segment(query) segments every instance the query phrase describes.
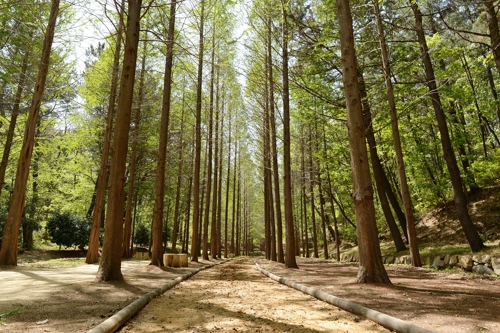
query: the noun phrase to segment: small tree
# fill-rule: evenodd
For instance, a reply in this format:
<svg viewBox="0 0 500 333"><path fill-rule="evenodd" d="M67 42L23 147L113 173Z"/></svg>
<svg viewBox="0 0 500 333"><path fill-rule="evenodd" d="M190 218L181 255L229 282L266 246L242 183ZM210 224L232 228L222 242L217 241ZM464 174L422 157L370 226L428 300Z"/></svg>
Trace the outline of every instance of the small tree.
<svg viewBox="0 0 500 333"><path fill-rule="evenodd" d="M57 244L61 250L61 245L66 248L76 246L83 250L84 245L88 243L90 235L90 226L89 222L71 213L67 212L62 213L56 212L47 222L46 228L52 242Z"/></svg>
<svg viewBox="0 0 500 333"><path fill-rule="evenodd" d="M149 229L145 226L141 224L137 228L135 232L134 239L134 243L140 246L144 246L144 247L149 245L149 241L150 235Z"/></svg>

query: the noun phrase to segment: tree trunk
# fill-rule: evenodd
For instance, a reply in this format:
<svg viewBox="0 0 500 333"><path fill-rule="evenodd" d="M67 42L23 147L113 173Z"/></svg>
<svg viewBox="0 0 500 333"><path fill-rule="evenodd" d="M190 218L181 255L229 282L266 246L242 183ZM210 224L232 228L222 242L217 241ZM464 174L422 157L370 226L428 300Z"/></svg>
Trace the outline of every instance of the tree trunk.
<svg viewBox="0 0 500 333"><path fill-rule="evenodd" d="M275 116L274 84L274 67L272 55L272 22L269 17L267 25L267 63L269 86L269 96L271 136L272 160L273 178L274 198L276 210L277 240L277 248L278 262L284 263L283 240L281 202L280 192L279 173L277 141L276 114Z"/></svg>
<svg viewBox="0 0 500 333"><path fill-rule="evenodd" d="M183 93L182 101L181 124L179 143L178 147L179 151L179 156L177 178L176 195L174 213L174 222L172 234L172 253L177 253L177 235L179 227L179 214L180 196L182 181L183 157L183 146L184 126L185 104L185 98Z"/></svg>
<svg viewBox="0 0 500 333"><path fill-rule="evenodd" d="M155 199L153 215L152 253L150 265L154 265L159 267L163 266L163 252L162 245L164 198L165 176L166 151L167 147L168 137L171 102L171 93L172 71L175 24L175 14L177 1L173 0L170 4L169 26L167 40L166 61L165 66L164 85L162 105L162 109L158 155L158 162L156 170L155 195Z"/></svg>
<svg viewBox="0 0 500 333"><path fill-rule="evenodd" d="M301 186L302 194L303 216L304 233L305 239L305 257L308 258L310 257L309 244L308 230L307 207L307 198L306 194L305 173L306 173L305 168L305 146L303 136L301 132L301 141L300 145L301 151Z"/></svg>
<svg viewBox="0 0 500 333"><path fill-rule="evenodd" d="M491 47L493 54L495 62L496 67L499 74L500 74L500 32L496 10L494 4L495 0L484 0L483 3L485 7L486 11L488 24L491 43Z"/></svg>
<svg viewBox="0 0 500 333"><path fill-rule="evenodd" d="M43 45L39 68L35 84L33 96L30 107L19 160L16 174L16 178L13 193L11 199L9 212L4 227L2 246L0 252L0 265L6 265L17 266L18 242L18 237L20 224L25 203L26 189L34 143L37 122L45 88L46 79L48 75L50 56L57 18L59 11L59 0L52 0L52 4L46 32Z"/></svg>
<svg viewBox="0 0 500 333"><path fill-rule="evenodd" d="M218 176L219 181L218 188L219 190L217 204L217 225L216 232L217 248L217 252L218 258L222 258L222 240L221 242L222 234L222 227L221 223L222 215L221 216L222 210L222 187L223 165L223 152L224 144L223 146L224 139L223 141L224 125L224 103L222 103L221 112L220 138L220 146L219 153L220 151L219 162L219 178ZM220 104L217 101L216 105Z"/></svg>
<svg viewBox="0 0 500 333"><path fill-rule="evenodd" d="M194 176L193 193L193 231L191 246L191 261L198 262L198 254L200 246L198 240L200 209L200 178L201 156L201 119L202 97L203 71L203 59L204 45L203 41L204 33L204 0L201 0L201 9L200 26L199 43L198 66L197 89L196 114L195 152Z"/></svg>
<svg viewBox="0 0 500 333"><path fill-rule="evenodd" d="M232 209L232 218L231 237L231 241L230 252L234 254L235 252L235 227L236 205L236 195L237 173L238 151L238 141L236 141L235 146L234 168L233 183Z"/></svg>
<svg viewBox="0 0 500 333"><path fill-rule="evenodd" d="M211 233L210 242L211 248L210 252L212 260L217 258L217 225L218 199L220 196L218 192L220 191L219 182L219 118L220 114L219 105L219 66L217 63L216 83L215 87L216 91L215 116L215 143L214 150L215 154L214 161L213 177L214 181L213 197L212 200L213 204L211 220ZM216 65L214 62L213 64L214 68ZM215 46L213 43L214 49L215 52ZM214 61L216 59L211 59ZM215 35L214 40L215 42Z"/></svg>
<svg viewBox="0 0 500 333"><path fill-rule="evenodd" d="M113 132L113 124L116 98L117 94L118 78L121 49L124 16L125 0L122 0L120 16L118 24L116 46L114 54L114 60L112 72L111 85L108 108L107 119L103 149L100 162L99 174L97 180L97 184L95 204L92 220L92 228L85 262L88 264L93 264L98 262L99 252L98 254L100 230L102 225L106 189L106 185L108 178L108 166L109 154Z"/></svg>
<svg viewBox="0 0 500 333"><path fill-rule="evenodd" d="M402 200L405 208L405 212L407 228L409 239L411 261L414 267L420 267L422 266L418 247L413 210L407 179L402 150L398 124L398 119L394 94L394 91L391 79L391 71L389 61L389 55L387 49L384 31L383 29L378 2L374 0L374 5L381 48L382 60L384 72L391 118L392 131L394 146L396 153L397 164L400 183Z"/></svg>
<svg viewBox="0 0 500 333"><path fill-rule="evenodd" d="M141 118L141 112L144 96L144 85L146 66L146 61L147 43L143 41L143 51L141 69L139 82L139 86L137 106L135 112L134 130L133 133L131 157L130 159L128 188L125 217L123 245L123 258L131 258L132 254L130 250L130 246L132 234L132 213L133 195L135 187L136 170L137 160L137 147L139 139L139 126ZM145 39L147 41L147 35Z"/></svg>
<svg viewBox="0 0 500 333"><path fill-rule="evenodd" d="M311 212L311 219L313 235L313 247L314 253L313 251L314 258L319 258L318 247L317 227L316 224L315 203L314 192L314 180L315 178L314 173L313 156L312 158L313 153L312 132L311 128L309 128L309 185L310 196Z"/></svg>
<svg viewBox="0 0 500 333"><path fill-rule="evenodd" d="M24 56L20 75L19 76L17 90L15 96L8 130L1 162L0 163L0 195L4 185L5 175L7 167L13 140L16 125L23 93L24 87L26 80L30 52L27 50Z"/></svg>
<svg viewBox="0 0 500 333"><path fill-rule="evenodd" d="M228 144L228 160L227 158L228 164L227 170L226 187L225 212L224 236L224 258L228 258L228 251L229 253L228 244L228 216L229 194L230 190L231 160L231 140L232 136L231 127L232 122L230 117L229 119L229 123Z"/></svg>
<svg viewBox="0 0 500 333"><path fill-rule="evenodd" d="M286 6L289 4L282 1L282 17L283 21L282 26L282 47L283 69L282 73L283 79L283 145L284 158L283 162L284 174L284 188L285 210L286 242L286 249L285 268L298 268L295 256L295 241L293 217L293 209L291 185L291 176L290 139L290 112L289 89L288 64L288 41L287 10Z"/></svg>
<svg viewBox="0 0 500 333"><path fill-rule="evenodd" d="M422 24L422 14L417 5L412 3L411 6L415 15L416 27L419 42L421 48L427 83L430 95L438 124L441 137L441 142L445 160L449 171L453 189L455 205L457 210L457 214L464 232L473 252L481 251L484 245L470 217L467 207L467 202L465 194L463 190L461 177L451 143L445 115L442 106L439 93L437 89L436 81Z"/></svg>
<svg viewBox="0 0 500 333"><path fill-rule="evenodd" d="M95 281L111 281L124 280L121 271L121 265L123 232L124 196L125 174L132 103L135 79L135 73L140 27L141 0L129 0L126 40L120 91L118 103L116 123L114 132L113 153L110 165L109 187L104 240L102 257Z"/></svg>
<svg viewBox="0 0 500 333"><path fill-rule="evenodd" d="M209 104L209 118L208 135L207 139L208 143L208 151L207 164L208 162L207 173L206 200L203 227L203 260L209 260L208 249L208 242L209 222L211 201L212 185L212 174L213 152L213 127L214 105L214 96L215 64L215 36L213 36L212 42L211 65L210 91Z"/></svg>
<svg viewBox="0 0 500 333"><path fill-rule="evenodd" d="M359 255L359 267L357 279L357 283L382 283L391 284L382 262L380 247L378 241L378 232L376 226L375 211L373 199L373 190L368 162L368 156L365 142L364 125L361 107L360 93L358 85L357 64L355 53L351 12L348 0L337 0L337 7L342 58L342 66L343 80L346 100L351 162L354 189L352 194L355 206Z"/></svg>

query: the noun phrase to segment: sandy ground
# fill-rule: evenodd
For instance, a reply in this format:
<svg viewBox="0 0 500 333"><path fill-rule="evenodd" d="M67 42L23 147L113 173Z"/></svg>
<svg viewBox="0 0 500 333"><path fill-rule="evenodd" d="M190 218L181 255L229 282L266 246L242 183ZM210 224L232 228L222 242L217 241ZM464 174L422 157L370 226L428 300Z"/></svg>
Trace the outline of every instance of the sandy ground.
<svg viewBox="0 0 500 333"><path fill-rule="evenodd" d="M180 284L154 300L141 311L119 331L123 333L142 332L284 332L309 333L316 332L390 332L368 320L363 320L351 314L273 281L258 272L252 258L242 258L201 272L191 279Z"/></svg>

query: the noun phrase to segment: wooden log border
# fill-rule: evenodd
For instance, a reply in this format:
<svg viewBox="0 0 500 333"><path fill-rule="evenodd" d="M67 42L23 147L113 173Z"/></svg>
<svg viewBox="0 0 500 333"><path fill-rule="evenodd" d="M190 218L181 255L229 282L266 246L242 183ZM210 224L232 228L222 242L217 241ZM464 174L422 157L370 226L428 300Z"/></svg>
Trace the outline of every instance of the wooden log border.
<svg viewBox="0 0 500 333"><path fill-rule="evenodd" d="M160 287L140 297L118 312L95 327L89 330L88 333L111 333L115 331L123 325L128 320L149 303L154 298L162 294L166 291L172 288L179 283L190 278L191 277L201 271L226 262L230 260L225 260L204 266L178 277L172 280Z"/></svg>
<svg viewBox="0 0 500 333"><path fill-rule="evenodd" d="M292 288L330 304L357 315L371 320L382 326L398 333L436 333L429 330L405 321L365 307L356 303L342 299L319 290L296 283L285 279L269 272L260 267L256 261L255 263L256 267L261 273L278 282Z"/></svg>

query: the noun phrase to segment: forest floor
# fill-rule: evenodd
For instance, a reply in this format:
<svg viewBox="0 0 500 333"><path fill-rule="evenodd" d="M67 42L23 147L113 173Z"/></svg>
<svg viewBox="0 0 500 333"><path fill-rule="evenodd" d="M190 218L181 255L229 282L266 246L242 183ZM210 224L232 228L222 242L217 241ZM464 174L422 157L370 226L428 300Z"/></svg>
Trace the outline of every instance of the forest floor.
<svg viewBox="0 0 500 333"><path fill-rule="evenodd" d="M268 279L258 272L252 263L256 260L264 268L278 275L399 318L439 333L500 332L500 279L493 277L487 277L461 272L440 272L429 269L404 266L387 266L393 286L354 284L357 271L356 266L315 259L298 258L299 270L287 270L280 264L259 258L242 258L201 272L153 301L123 328L121 332L211 332L229 330L239 332L375 332L381 328L366 320L361 320L330 305L320 302ZM0 326L0 332L86 332L140 296L193 269L210 262L189 263L189 268L178 269L150 267L147 261L124 261L122 267L125 283L94 283L97 265L51 268L21 266L0 270ZM148 331L146 327L155 328Z"/></svg>

